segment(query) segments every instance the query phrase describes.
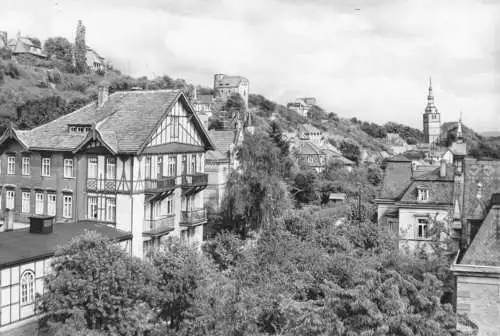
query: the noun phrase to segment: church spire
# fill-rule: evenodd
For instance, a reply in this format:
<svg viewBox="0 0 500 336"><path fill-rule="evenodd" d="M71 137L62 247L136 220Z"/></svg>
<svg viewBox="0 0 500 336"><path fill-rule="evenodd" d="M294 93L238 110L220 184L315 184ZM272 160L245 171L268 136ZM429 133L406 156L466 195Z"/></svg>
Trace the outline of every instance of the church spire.
<svg viewBox="0 0 500 336"><path fill-rule="evenodd" d="M429 77L429 84L427 100L428 100L426 110L425 108L425 113L438 113L438 111L434 103L434 98L432 86L432 79L433 78Z"/></svg>

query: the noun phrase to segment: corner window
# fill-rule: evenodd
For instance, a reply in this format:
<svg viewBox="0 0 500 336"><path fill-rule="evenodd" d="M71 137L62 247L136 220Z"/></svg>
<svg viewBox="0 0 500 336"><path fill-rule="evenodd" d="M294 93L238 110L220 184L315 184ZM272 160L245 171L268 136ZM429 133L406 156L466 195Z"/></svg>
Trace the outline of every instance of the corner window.
<svg viewBox="0 0 500 336"><path fill-rule="evenodd" d="M106 198L106 221L109 222L115 222L116 220L116 199L114 198Z"/></svg>
<svg viewBox="0 0 500 336"><path fill-rule="evenodd" d="M64 195L63 198L63 217L66 218L72 218L72 195Z"/></svg>
<svg viewBox="0 0 500 336"><path fill-rule="evenodd" d="M10 175L15 175L15 166L16 162L15 157L14 155L10 155L9 157L8 155L8 161L7 174Z"/></svg>
<svg viewBox="0 0 500 336"><path fill-rule="evenodd" d="M42 158L42 170L41 175L44 176L50 176L51 172L51 159L49 158Z"/></svg>
<svg viewBox="0 0 500 336"><path fill-rule="evenodd" d="M150 179L151 177L151 157L149 156L148 155L145 159L145 179Z"/></svg>
<svg viewBox="0 0 500 336"><path fill-rule="evenodd" d="M88 211L87 215L88 219L95 220L99 219L98 218L98 217L97 196L88 196Z"/></svg>
<svg viewBox="0 0 500 336"><path fill-rule="evenodd" d="M34 287L35 277L33 272L31 271L25 271L21 277L21 304L24 305L31 304L34 300Z"/></svg>
<svg viewBox="0 0 500 336"><path fill-rule="evenodd" d="M22 160L22 175L30 175L30 157L23 157Z"/></svg>
<svg viewBox="0 0 500 336"><path fill-rule="evenodd" d="M70 178L74 177L74 170L73 172L74 164L73 159L64 159L64 177L66 178Z"/></svg>
<svg viewBox="0 0 500 336"><path fill-rule="evenodd" d="M177 158L178 157L169 155L168 158L168 176L175 177L173 176L177 176Z"/></svg>
<svg viewBox="0 0 500 336"><path fill-rule="evenodd" d="M89 156L88 159L88 178L97 178L97 168L98 160L96 156Z"/></svg>
<svg viewBox="0 0 500 336"><path fill-rule="evenodd" d="M116 176L116 158L112 157L107 157L106 160L106 179L109 180L115 180Z"/></svg>
<svg viewBox="0 0 500 336"><path fill-rule="evenodd" d="M429 238L429 220L426 218L418 218L417 223L418 221L417 232L417 237L421 239L424 239Z"/></svg>

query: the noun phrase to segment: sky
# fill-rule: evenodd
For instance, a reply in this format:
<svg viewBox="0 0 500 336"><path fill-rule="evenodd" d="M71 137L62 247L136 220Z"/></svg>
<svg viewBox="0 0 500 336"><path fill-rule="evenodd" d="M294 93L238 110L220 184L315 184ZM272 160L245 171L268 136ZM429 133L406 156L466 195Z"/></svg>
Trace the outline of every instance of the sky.
<svg viewBox="0 0 500 336"><path fill-rule="evenodd" d="M245 76L250 82L250 91L284 104L298 97L314 96L325 110L347 117L382 123L393 121L421 128L429 79L431 75L436 102L443 121L456 121L462 110L464 123L478 131L500 131L500 22L500 0L185 0L2 0L0 6L0 30L6 30L11 38L18 32L43 39L52 36L63 36L74 42L77 20L82 20L86 28L86 42L123 72L136 76L154 77L165 74L204 86L212 86L214 73Z"/></svg>

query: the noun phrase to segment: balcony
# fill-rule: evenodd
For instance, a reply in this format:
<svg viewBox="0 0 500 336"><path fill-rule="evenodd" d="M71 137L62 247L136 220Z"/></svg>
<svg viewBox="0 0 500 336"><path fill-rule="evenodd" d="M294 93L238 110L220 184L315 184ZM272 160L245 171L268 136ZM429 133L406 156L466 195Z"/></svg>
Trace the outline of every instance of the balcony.
<svg viewBox="0 0 500 336"><path fill-rule="evenodd" d="M204 209L196 209L198 210L186 211L182 211L181 214L180 225L185 226L192 226L201 224L205 223L207 219L206 210Z"/></svg>
<svg viewBox="0 0 500 336"><path fill-rule="evenodd" d="M204 173L195 173L197 174L189 175L182 175L182 187L186 188L195 187L205 187L208 183L208 174Z"/></svg>
<svg viewBox="0 0 500 336"><path fill-rule="evenodd" d="M117 190L117 184L118 184L116 179L104 179L92 178L88 178L87 181L87 190L90 191L97 191L112 192L116 192Z"/></svg>
<svg viewBox="0 0 500 336"><path fill-rule="evenodd" d="M146 179L145 182L145 187L144 185L145 192L159 192L174 189L176 185L175 177L163 177L160 179Z"/></svg>
<svg viewBox="0 0 500 336"><path fill-rule="evenodd" d="M153 236L157 236L168 232L174 230L175 226L175 215L171 214L158 219L145 219L143 226L143 235Z"/></svg>

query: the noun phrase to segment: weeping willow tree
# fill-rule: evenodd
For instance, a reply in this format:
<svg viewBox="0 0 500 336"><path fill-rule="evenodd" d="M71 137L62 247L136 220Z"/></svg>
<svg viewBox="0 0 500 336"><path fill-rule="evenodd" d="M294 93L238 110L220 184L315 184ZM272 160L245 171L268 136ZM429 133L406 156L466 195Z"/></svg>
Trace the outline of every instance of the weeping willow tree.
<svg viewBox="0 0 500 336"><path fill-rule="evenodd" d="M274 144L266 133L258 132L246 135L242 145L238 152L238 158L241 168L230 176L226 189L226 194L222 208L224 226L239 234L244 238L251 231L261 232L261 230L273 224L275 220L281 216L283 211L290 208L291 203L286 184L280 176L282 162L280 155L280 149Z"/></svg>

